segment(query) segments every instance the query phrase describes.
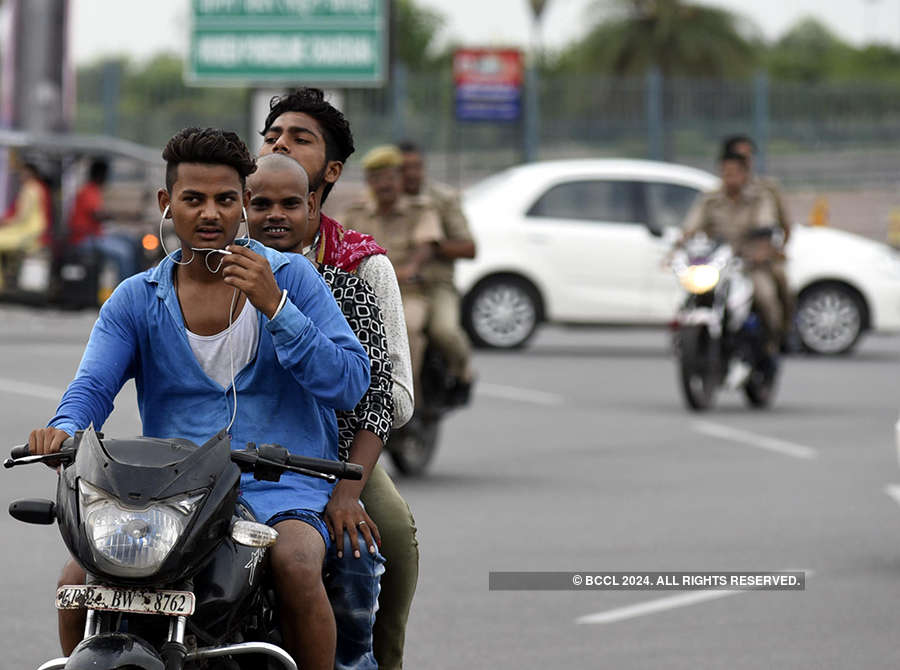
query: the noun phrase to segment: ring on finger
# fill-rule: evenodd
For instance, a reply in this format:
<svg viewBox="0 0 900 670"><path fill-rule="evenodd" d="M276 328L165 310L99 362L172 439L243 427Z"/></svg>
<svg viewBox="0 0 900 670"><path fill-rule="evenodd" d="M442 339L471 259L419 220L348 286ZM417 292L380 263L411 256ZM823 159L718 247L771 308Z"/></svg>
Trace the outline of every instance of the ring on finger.
<svg viewBox="0 0 900 670"><path fill-rule="evenodd" d="M363 521L359 521L357 524L358 527L362 526L367 525L366 521L362 520Z"/></svg>

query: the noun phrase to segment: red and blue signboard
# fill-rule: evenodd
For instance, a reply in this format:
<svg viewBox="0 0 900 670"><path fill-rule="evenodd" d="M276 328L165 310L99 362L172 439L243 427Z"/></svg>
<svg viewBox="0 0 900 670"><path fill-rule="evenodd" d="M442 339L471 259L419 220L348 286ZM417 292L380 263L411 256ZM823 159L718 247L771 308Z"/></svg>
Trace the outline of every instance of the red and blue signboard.
<svg viewBox="0 0 900 670"><path fill-rule="evenodd" d="M454 55L453 68L456 91L456 118L461 121L478 121L511 122L520 120L522 104L523 60L521 51L513 49L458 49Z"/></svg>

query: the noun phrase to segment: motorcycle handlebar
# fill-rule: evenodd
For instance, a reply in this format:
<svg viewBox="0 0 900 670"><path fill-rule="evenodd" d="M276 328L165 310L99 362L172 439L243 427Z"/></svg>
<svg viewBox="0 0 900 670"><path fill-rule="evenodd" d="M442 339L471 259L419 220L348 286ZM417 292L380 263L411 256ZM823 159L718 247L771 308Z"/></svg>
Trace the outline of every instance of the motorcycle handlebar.
<svg viewBox="0 0 900 670"><path fill-rule="evenodd" d="M319 472L323 474L332 475L339 478L353 480L361 480L363 473L363 467L356 464L295 455L288 455L287 464L292 466Z"/></svg>
<svg viewBox="0 0 900 670"><path fill-rule="evenodd" d="M57 452L34 456L31 455L28 444L18 445L10 449L10 458L5 460L2 465L6 468L10 468L20 465L27 465L37 463L45 463L52 466L56 466L70 462L75 456L75 451L72 438L68 438L61 444L61 449Z"/></svg>
<svg viewBox="0 0 900 670"><path fill-rule="evenodd" d="M286 469L295 469L314 476L322 475L351 480L361 480L363 475L363 467L356 464L291 454L287 454L282 467ZM12 448L10 452L10 460L3 463L7 467L13 467L15 461L26 459L30 462L41 462L74 455L64 452L71 451L72 439L68 438L63 444L60 452L32 458L30 452L28 444L18 445ZM255 466L258 458L258 453L250 453L246 452L232 452L232 458L236 461ZM277 466L277 462L270 465Z"/></svg>
<svg viewBox="0 0 900 670"><path fill-rule="evenodd" d="M10 454L11 459L17 459L26 457L30 455L30 451L28 443L16 446L11 449Z"/></svg>

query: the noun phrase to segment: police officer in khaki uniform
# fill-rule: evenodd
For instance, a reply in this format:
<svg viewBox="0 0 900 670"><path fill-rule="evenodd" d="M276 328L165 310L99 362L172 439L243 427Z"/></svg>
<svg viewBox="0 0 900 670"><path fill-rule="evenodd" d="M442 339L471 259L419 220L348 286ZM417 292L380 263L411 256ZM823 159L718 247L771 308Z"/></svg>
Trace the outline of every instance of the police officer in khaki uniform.
<svg viewBox="0 0 900 670"><path fill-rule="evenodd" d="M779 225L783 231L783 244L786 245L791 236L791 225L790 216L779 184L770 177L757 175L754 170L754 160L756 152L756 144L749 136L741 134L728 137L723 141L722 150L722 155L733 153L740 154L746 159L751 185L767 191L773 200ZM786 326L791 323L794 311L794 296L788 281L786 269L786 260L782 254L771 261L771 269L777 283Z"/></svg>
<svg viewBox="0 0 900 670"><path fill-rule="evenodd" d="M771 267L780 259L780 254L768 240L750 237L754 231L779 227L776 203L769 190L751 181L747 162L741 154L727 153L720 159L722 188L705 195L694 205L685 222L681 244L690 237L701 232L712 238L725 240L746 263L754 286L754 299L769 335L769 353L775 354L779 348L784 328L784 312L779 294L778 283Z"/></svg>
<svg viewBox="0 0 900 670"><path fill-rule="evenodd" d="M453 393L455 402L462 404L468 401L471 389L470 346L466 335L460 326L460 297L454 285L454 265L457 258L475 258L476 247L461 206L459 194L450 187L431 180L425 181L425 169L422 151L415 143L407 141L398 145L403 157L402 171L404 193L419 202L432 204L438 212L444 237L437 245L435 256L426 264L422 274L426 281L425 288L429 305L429 315L426 328L429 339L438 346L447 358L449 375L453 377L456 385Z"/></svg>
<svg viewBox="0 0 900 670"><path fill-rule="evenodd" d="M381 146L371 150L361 161L370 193L367 197L351 206L341 219L344 226L373 236L386 251L395 269L403 303L410 348L416 397L419 404L420 374L427 342L426 331L429 309L427 289L429 283L424 276L425 267L443 238L438 212L430 202L415 200L403 194L401 173L402 155L395 146Z"/></svg>

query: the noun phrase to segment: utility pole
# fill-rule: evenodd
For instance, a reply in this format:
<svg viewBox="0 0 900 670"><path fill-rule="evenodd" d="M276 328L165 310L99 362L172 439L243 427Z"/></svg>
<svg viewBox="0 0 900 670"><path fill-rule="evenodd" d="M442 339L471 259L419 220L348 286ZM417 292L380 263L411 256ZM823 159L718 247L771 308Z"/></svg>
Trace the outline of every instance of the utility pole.
<svg viewBox="0 0 900 670"><path fill-rule="evenodd" d="M74 116L75 97L74 70L69 60L68 30L69 0L8 0L2 5L8 19L8 34L3 37L3 72L0 78L0 127L36 132L65 132L69 129ZM10 198L8 161L5 154L0 160L0 205L6 206ZM51 185L57 186L61 175L61 164L38 166L50 169ZM59 189L55 188L57 212L62 212ZM55 225L61 225L58 216Z"/></svg>
<svg viewBox="0 0 900 670"><path fill-rule="evenodd" d="M539 151L540 129L540 81L539 70L543 60L542 36L541 31L542 17L550 0L528 0L533 15L532 36L530 48L531 53L526 70L525 92L524 129L523 145L525 162L531 162L537 160Z"/></svg>

